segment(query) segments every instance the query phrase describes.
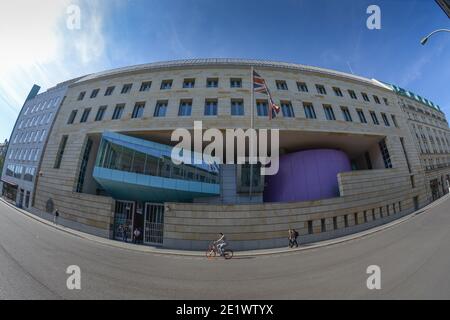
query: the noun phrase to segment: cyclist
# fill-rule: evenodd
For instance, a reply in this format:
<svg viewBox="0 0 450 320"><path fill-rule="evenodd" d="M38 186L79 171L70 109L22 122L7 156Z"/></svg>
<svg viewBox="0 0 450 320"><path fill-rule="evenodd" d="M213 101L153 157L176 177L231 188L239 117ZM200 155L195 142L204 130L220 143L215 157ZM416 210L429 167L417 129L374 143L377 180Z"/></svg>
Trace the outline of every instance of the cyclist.
<svg viewBox="0 0 450 320"><path fill-rule="evenodd" d="M216 245L219 252L221 256L223 256L224 248L229 244L226 241L225 235L223 233L219 233L219 238L216 242Z"/></svg>

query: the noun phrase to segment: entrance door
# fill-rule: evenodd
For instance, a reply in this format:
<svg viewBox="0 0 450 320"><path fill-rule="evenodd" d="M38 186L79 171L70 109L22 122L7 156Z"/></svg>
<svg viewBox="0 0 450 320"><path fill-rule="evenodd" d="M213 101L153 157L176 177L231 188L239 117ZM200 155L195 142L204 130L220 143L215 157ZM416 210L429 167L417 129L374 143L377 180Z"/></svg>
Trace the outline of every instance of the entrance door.
<svg viewBox="0 0 450 320"><path fill-rule="evenodd" d="M29 208L30 196L30 191L28 191L26 192L25 203L25 207L28 208Z"/></svg>
<svg viewBox="0 0 450 320"><path fill-rule="evenodd" d="M144 243L148 244L159 245L163 244L164 217L164 204L158 204L146 203L145 209L144 232Z"/></svg>
<svg viewBox="0 0 450 320"><path fill-rule="evenodd" d="M430 187L432 195L433 202L439 198L439 191L438 180L436 179L434 179L430 181Z"/></svg>
<svg viewBox="0 0 450 320"><path fill-rule="evenodd" d="M20 189L19 200L17 204L18 207L21 208L23 207L24 197L24 189Z"/></svg>
<svg viewBox="0 0 450 320"><path fill-rule="evenodd" d="M115 213L114 218L114 237L116 240L127 241L132 241L133 227L134 206L135 206L134 202L128 201L116 201Z"/></svg>

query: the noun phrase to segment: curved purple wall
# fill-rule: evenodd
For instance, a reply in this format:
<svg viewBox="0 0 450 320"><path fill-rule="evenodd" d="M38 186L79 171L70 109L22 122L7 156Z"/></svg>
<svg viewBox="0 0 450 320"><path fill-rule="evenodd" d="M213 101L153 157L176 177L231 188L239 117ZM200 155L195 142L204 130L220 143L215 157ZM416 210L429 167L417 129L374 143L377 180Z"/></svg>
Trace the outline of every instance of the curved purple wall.
<svg viewBox="0 0 450 320"><path fill-rule="evenodd" d="M337 197L339 193L337 174L341 172L351 171L351 167L350 160L344 152L336 150L326 149L317 149L288 154L280 157L280 166L278 174L274 176L266 176L267 187L264 192L264 202L290 202L316 200Z"/></svg>

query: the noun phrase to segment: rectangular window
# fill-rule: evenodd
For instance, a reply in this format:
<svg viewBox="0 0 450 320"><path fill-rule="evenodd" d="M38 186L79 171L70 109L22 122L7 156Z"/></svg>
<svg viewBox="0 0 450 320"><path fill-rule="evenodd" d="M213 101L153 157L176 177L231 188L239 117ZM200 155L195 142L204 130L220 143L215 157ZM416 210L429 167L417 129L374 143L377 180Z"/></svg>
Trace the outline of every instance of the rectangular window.
<svg viewBox="0 0 450 320"><path fill-rule="evenodd" d="M384 102L386 106L389 106L389 103L387 98L383 98Z"/></svg>
<svg viewBox="0 0 450 320"><path fill-rule="evenodd" d="M122 89L121 92L121 94L126 94L130 92L132 87L132 84L125 84Z"/></svg>
<svg viewBox="0 0 450 320"><path fill-rule="evenodd" d="M84 91L85 92L80 92L80 93L78 97L78 101L80 101L84 99L86 92Z"/></svg>
<svg viewBox="0 0 450 320"><path fill-rule="evenodd" d="M39 141L42 142L43 142L46 132L46 130L43 130Z"/></svg>
<svg viewBox="0 0 450 320"><path fill-rule="evenodd" d="M102 121L107 108L107 106L102 106L100 107L99 107L95 120L96 121Z"/></svg>
<svg viewBox="0 0 450 320"><path fill-rule="evenodd" d="M166 115L168 103L168 101L158 101L155 108L154 117L165 117Z"/></svg>
<svg viewBox="0 0 450 320"><path fill-rule="evenodd" d="M112 120L116 120L121 119L124 109L125 105L123 104L119 104L117 105L116 105L112 118Z"/></svg>
<svg viewBox="0 0 450 320"><path fill-rule="evenodd" d="M374 95L373 96L374 100L376 104L380 104L380 100L379 100L378 96Z"/></svg>
<svg viewBox="0 0 450 320"><path fill-rule="evenodd" d="M308 88L306 84L307 83L301 82L297 82L298 91L303 92L308 92Z"/></svg>
<svg viewBox="0 0 450 320"><path fill-rule="evenodd" d="M325 219L321 219L321 232L326 232L326 225L325 221L326 223Z"/></svg>
<svg viewBox="0 0 450 320"><path fill-rule="evenodd" d="M388 126L390 126L390 124L388 119L386 115L387 114L381 113L381 115L385 125Z"/></svg>
<svg viewBox="0 0 450 320"><path fill-rule="evenodd" d="M370 114L374 124L377 125L379 125L379 122L377 117L375 113L376 112L370 111Z"/></svg>
<svg viewBox="0 0 450 320"><path fill-rule="evenodd" d="M318 94L326 95L327 94L326 91L325 87L322 85L317 85L316 83L316 87Z"/></svg>
<svg viewBox="0 0 450 320"><path fill-rule="evenodd" d="M31 149L28 157L28 161L32 161L30 160L32 159L34 155L35 149Z"/></svg>
<svg viewBox="0 0 450 320"><path fill-rule="evenodd" d="M352 118L349 110L347 107L341 107L341 108L345 121L350 122L352 122Z"/></svg>
<svg viewBox="0 0 450 320"><path fill-rule="evenodd" d="M348 90L348 92L351 98L357 100L357 95L356 95L355 91L351 90Z"/></svg>
<svg viewBox="0 0 450 320"><path fill-rule="evenodd" d="M280 80L276 80L276 86L278 90L288 90L288 87L286 81Z"/></svg>
<svg viewBox="0 0 450 320"><path fill-rule="evenodd" d="M414 190L415 186L415 180L414 175L411 175L410 178L411 186Z"/></svg>
<svg viewBox="0 0 450 320"><path fill-rule="evenodd" d="M109 87L108 87L105 92L105 96L111 96L114 91L115 87L113 86Z"/></svg>
<svg viewBox="0 0 450 320"><path fill-rule="evenodd" d="M59 146L57 155L54 166L54 169L59 169L61 165L62 160L65 149L67 143L68 137L67 135L64 135L62 138Z"/></svg>
<svg viewBox="0 0 450 320"><path fill-rule="evenodd" d="M369 102L370 102L369 98L367 94L362 92L361 94L364 100L364 101Z"/></svg>
<svg viewBox="0 0 450 320"><path fill-rule="evenodd" d="M315 119L317 118L316 115L313 105L310 103L308 103L304 102L303 105L305 113L306 118L309 119Z"/></svg>
<svg viewBox="0 0 450 320"><path fill-rule="evenodd" d="M324 110L325 114L327 120L336 120L336 118L333 109L331 105L323 105Z"/></svg>
<svg viewBox="0 0 450 320"><path fill-rule="evenodd" d="M92 147L93 143L91 139L88 139L83 153L83 156L81 164L77 183L76 190L77 193L81 193L83 189L84 181L90 154Z"/></svg>
<svg viewBox="0 0 450 320"><path fill-rule="evenodd" d="M343 96L341 89L337 87L333 87L333 90L336 96L340 97L344 97Z"/></svg>
<svg viewBox="0 0 450 320"><path fill-rule="evenodd" d="M161 86L160 89L163 90L168 90L172 88L172 86L173 80L164 80L161 82Z"/></svg>
<svg viewBox="0 0 450 320"><path fill-rule="evenodd" d="M179 107L178 117L179 116L189 116L191 115L192 107L192 100L181 100Z"/></svg>
<svg viewBox="0 0 450 320"><path fill-rule="evenodd" d="M80 120L80 123L84 123L87 122L91 109L92 108L89 108L85 109Z"/></svg>
<svg viewBox="0 0 450 320"><path fill-rule="evenodd" d="M288 118L292 118L295 117L293 108L291 102L285 101L286 102L281 102L281 109L284 117Z"/></svg>
<svg viewBox="0 0 450 320"><path fill-rule="evenodd" d="M77 110L73 110L70 115L68 120L67 124L73 124L76 117L78 111Z"/></svg>
<svg viewBox="0 0 450 320"><path fill-rule="evenodd" d="M140 102L136 103L134 108L133 111L132 116L131 118L133 119L138 118L142 118L144 111L145 106L145 102Z"/></svg>
<svg viewBox="0 0 450 320"><path fill-rule="evenodd" d="M242 79L238 78L231 78L230 81L230 87L233 88L241 88L242 86Z"/></svg>
<svg viewBox="0 0 450 320"><path fill-rule="evenodd" d="M385 166L385 168L392 168L392 165L389 152L387 147L385 139L383 139L383 140L379 142L379 145L380 149L383 159Z"/></svg>
<svg viewBox="0 0 450 320"><path fill-rule="evenodd" d="M218 103L217 99L208 99L205 102L204 116L216 116L217 114L217 107Z"/></svg>
<svg viewBox="0 0 450 320"><path fill-rule="evenodd" d="M409 158L406 151L405 142L403 137L400 137L400 140L402 148L405 158L409 172L410 173L412 173L412 171L410 163Z"/></svg>
<svg viewBox="0 0 450 320"><path fill-rule="evenodd" d="M194 88L195 86L195 79L184 79L183 84L183 88Z"/></svg>
<svg viewBox="0 0 450 320"><path fill-rule="evenodd" d="M140 92L145 92L150 90L151 88L152 83L151 81L147 81L142 83L140 88Z"/></svg>
<svg viewBox="0 0 450 320"><path fill-rule="evenodd" d="M395 127L399 128L398 123L396 119L395 115L391 115L392 120L395 126Z"/></svg>
<svg viewBox="0 0 450 320"><path fill-rule="evenodd" d="M367 167L368 170L372 170L373 168L369 152L365 152L365 154L364 155Z"/></svg>
<svg viewBox="0 0 450 320"><path fill-rule="evenodd" d="M98 94L100 89L94 89L91 94L90 98L92 99L97 97Z"/></svg>
<svg viewBox="0 0 450 320"><path fill-rule="evenodd" d="M218 86L218 82L219 82L218 78L208 78L206 81L206 87L209 88L217 88Z"/></svg>
<svg viewBox="0 0 450 320"><path fill-rule="evenodd" d="M367 121L364 113L362 109L357 109L357 113L359 117L361 123L367 124Z"/></svg>
<svg viewBox="0 0 450 320"><path fill-rule="evenodd" d="M268 104L267 100L258 100L256 101L257 115L260 116L268 116Z"/></svg>
<svg viewBox="0 0 450 320"><path fill-rule="evenodd" d="M231 115L234 116L240 116L244 115L244 107L243 100L241 99L234 99L232 100L231 101Z"/></svg>

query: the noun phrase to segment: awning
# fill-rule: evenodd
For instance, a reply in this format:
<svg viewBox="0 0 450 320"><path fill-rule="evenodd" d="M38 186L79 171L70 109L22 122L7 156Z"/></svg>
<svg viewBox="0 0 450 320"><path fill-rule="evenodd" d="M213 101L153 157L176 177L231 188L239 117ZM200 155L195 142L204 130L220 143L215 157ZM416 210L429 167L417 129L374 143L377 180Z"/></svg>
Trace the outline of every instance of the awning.
<svg viewBox="0 0 450 320"><path fill-rule="evenodd" d="M13 187L16 187L17 189L18 185L16 183L10 182L6 180L2 179L1 180L1 181Z"/></svg>

